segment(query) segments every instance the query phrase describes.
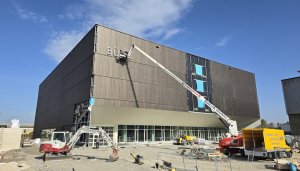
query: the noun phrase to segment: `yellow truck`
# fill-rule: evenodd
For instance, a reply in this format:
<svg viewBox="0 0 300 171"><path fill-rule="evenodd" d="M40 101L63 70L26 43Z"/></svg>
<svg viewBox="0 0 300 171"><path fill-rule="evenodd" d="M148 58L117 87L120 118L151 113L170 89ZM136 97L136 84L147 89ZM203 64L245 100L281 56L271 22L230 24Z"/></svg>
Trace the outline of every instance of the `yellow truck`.
<svg viewBox="0 0 300 171"><path fill-rule="evenodd" d="M176 143L174 144L181 145L193 145L194 144L194 140L196 137L195 136L185 135L181 137L179 137L176 139Z"/></svg>
<svg viewBox="0 0 300 171"><path fill-rule="evenodd" d="M242 131L243 143L245 154L247 156L261 157L266 158L270 158L275 159L273 158L291 157L292 153L291 149L286 143L285 138L284 131L279 129L259 128L255 128L253 129L243 129Z"/></svg>

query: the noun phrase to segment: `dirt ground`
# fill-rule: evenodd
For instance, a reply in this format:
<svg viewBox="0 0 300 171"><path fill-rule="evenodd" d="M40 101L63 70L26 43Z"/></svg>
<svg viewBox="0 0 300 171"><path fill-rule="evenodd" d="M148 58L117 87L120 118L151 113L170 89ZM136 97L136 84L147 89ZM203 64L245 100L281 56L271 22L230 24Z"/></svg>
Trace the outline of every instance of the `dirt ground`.
<svg viewBox="0 0 300 171"><path fill-rule="evenodd" d="M229 158L223 157L220 161L214 160L216 161L204 159L200 160L190 159L179 154L183 150L178 150L179 146L168 144L154 144L152 145L142 145L136 146L130 145L119 147L119 160L115 162L107 162L108 156L111 154L112 150L108 148L91 149L89 148L76 148L72 150L73 158L57 160L51 160L44 162L42 159L42 154L38 152L38 146L28 147L10 151L4 154L0 160L0 171L6 170L45 171L91 171L95 170L114 171L122 170L123 171L151 171L158 170L154 168L156 162L162 164L162 160L171 162L176 171L180 170L191 171L196 171L196 165L199 171L208 171L212 170L227 171L257 171L270 170L265 167L265 165L273 166L275 161L260 160L252 161L248 161L247 158L242 159L239 157ZM142 155L143 156L144 164L140 165L134 163L134 159L130 155L130 153ZM296 157L300 159L299 152ZM199 147L197 144L191 147ZM91 159L87 157L96 157ZM14 163L7 164L10 162L16 162ZM5 167L3 163L7 163ZM16 165L20 165L17 168Z"/></svg>

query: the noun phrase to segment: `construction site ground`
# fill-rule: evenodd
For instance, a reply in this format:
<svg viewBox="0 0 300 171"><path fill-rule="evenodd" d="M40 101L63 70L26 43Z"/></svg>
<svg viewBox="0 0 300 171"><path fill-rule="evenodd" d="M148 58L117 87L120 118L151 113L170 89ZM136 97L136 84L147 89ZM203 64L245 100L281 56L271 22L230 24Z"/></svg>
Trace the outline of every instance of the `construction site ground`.
<svg viewBox="0 0 300 171"><path fill-rule="evenodd" d="M196 171L196 165L199 171L219 170L220 171L254 171L271 170L265 167L274 165L274 161L270 160L260 160L250 161L246 158L234 157L229 159L224 157L220 160L197 159L197 160L179 155L182 150L177 149L181 146L166 144L149 144L147 145L132 145L120 146L119 151L119 160L115 162L107 162L107 160L112 151L110 148L101 148L97 149L85 148L76 148L72 150L73 157L66 159L43 161L42 158L42 154L38 152L39 147L35 145L31 147L27 147L16 150L12 150L2 154L2 159L0 159L0 171L20 170L31 171L39 170L44 171L90 171L94 170L117 171L121 170L124 171L151 171L158 170L154 168L157 161L161 166L163 160L171 162L173 167L177 170ZM135 164L133 158L130 154L131 152L134 156L138 154L143 156L144 164L142 165ZM300 156L299 153L295 153L293 158L300 160ZM190 147L202 147L199 145L187 146Z"/></svg>

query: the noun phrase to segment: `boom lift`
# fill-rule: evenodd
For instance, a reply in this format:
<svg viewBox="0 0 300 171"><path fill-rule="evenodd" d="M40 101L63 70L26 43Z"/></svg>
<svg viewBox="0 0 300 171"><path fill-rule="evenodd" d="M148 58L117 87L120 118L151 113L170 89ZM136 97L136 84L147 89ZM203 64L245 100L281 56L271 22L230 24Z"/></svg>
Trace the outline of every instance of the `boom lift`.
<svg viewBox="0 0 300 171"><path fill-rule="evenodd" d="M211 103L207 100L195 90L166 68L153 58L145 52L135 45L132 45L129 51L122 51L118 59L120 61L125 61L129 58L131 54L133 49L136 49L154 63L158 66L164 71L178 82L185 88L189 91L199 99L204 102L204 104L208 106L217 116L221 121L227 127L229 131L229 134L227 134L227 137L233 136L237 136L238 134L237 124L236 121L232 120L227 116Z"/></svg>
<svg viewBox="0 0 300 171"><path fill-rule="evenodd" d="M44 161L49 158L57 158L57 157L61 158L71 156L70 152L82 134L86 133L93 134L98 134L107 142L108 146L112 148L113 149L113 153L109 157L109 161L114 161L118 160L119 156L118 155L118 150L116 144L114 144L112 140L109 136L101 127L97 128L92 128L88 126L82 126L81 128L77 130L73 136L71 137L69 132L65 131L57 132L53 132L50 141L45 141L41 143L39 151L44 154L43 159Z"/></svg>
<svg viewBox="0 0 300 171"><path fill-rule="evenodd" d="M243 145L242 139L241 135L239 135L236 121L235 121L231 119L211 103L207 100L195 90L187 84L161 64L137 46L133 44L129 50L130 51L120 51L120 55L118 56L117 61L122 62L126 62L130 57L133 50L134 49L138 50L141 53L154 63L164 71L178 82L185 88L195 96L199 99L204 102L204 104L208 106L211 110L211 111L215 113L219 119L228 129L229 133L226 133L226 138L220 140L219 144L221 148L226 149L233 146L234 147L239 147Z"/></svg>

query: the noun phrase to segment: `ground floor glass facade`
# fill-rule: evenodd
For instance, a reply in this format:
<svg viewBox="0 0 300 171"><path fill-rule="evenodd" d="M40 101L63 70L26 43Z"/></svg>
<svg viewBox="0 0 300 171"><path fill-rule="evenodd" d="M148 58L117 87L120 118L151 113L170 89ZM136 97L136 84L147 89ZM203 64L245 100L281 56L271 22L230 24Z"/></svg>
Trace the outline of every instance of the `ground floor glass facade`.
<svg viewBox="0 0 300 171"><path fill-rule="evenodd" d="M191 135L200 138L208 140L212 140L216 137L219 137L227 131L221 128L197 127L188 127L168 126L164 126L142 125L118 125L116 130L114 131L118 131L117 136L118 143L137 142L142 142L165 141L170 141L174 140L178 137L184 135ZM96 140L99 135L95 134L89 134L88 146L95 147ZM113 140L114 130L114 126L102 126L102 129L106 131ZM107 143L100 136L100 146L107 145Z"/></svg>
<svg viewBox="0 0 300 171"><path fill-rule="evenodd" d="M225 129L218 128L196 127L189 127L167 126L162 126L142 125L119 125L118 128L118 142L140 142L161 141L170 141L175 139L180 136L185 135L190 135L195 136L198 138L202 138L207 140L212 139L215 137L219 137L220 136L224 133L226 132Z"/></svg>

